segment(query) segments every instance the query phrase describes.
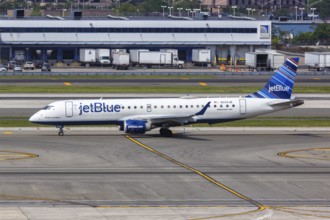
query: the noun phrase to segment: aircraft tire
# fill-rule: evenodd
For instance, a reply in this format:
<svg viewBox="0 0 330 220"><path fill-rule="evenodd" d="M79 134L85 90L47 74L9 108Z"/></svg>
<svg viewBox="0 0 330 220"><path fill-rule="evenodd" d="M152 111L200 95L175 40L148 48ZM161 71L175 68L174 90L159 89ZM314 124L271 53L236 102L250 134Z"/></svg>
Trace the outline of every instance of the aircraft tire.
<svg viewBox="0 0 330 220"><path fill-rule="evenodd" d="M165 137L172 137L173 134L171 130L169 129L161 128L160 130L160 134Z"/></svg>

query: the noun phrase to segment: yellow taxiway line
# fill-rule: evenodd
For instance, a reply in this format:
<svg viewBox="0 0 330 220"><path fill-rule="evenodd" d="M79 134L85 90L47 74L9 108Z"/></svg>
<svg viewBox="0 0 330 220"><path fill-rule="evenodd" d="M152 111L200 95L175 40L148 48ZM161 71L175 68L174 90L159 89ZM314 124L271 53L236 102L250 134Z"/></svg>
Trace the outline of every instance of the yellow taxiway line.
<svg viewBox="0 0 330 220"><path fill-rule="evenodd" d="M258 208L257 210L248 211L248 212L234 214L230 214L225 216L220 216L205 218L199 218L202 219L208 219L215 218L232 216L239 215L248 214L256 212L259 212L268 209L268 207L254 200L249 198L225 185L214 179L201 171L180 162L156 150L150 147L149 147L128 135L125 137L139 146L163 158L175 164L191 171L197 174L210 182L223 189L240 198L252 204Z"/></svg>

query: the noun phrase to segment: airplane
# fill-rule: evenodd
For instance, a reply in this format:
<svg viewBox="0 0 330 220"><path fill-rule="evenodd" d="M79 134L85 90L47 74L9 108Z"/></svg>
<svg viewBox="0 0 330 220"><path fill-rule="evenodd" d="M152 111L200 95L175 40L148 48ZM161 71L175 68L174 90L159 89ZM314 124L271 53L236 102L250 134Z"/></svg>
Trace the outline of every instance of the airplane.
<svg viewBox="0 0 330 220"><path fill-rule="evenodd" d="M64 136L63 127L69 125L108 125L113 124L119 126L119 130L129 134L143 134L152 129L159 128L160 135L171 138L172 134L170 127L187 125L197 123L206 123L211 124L244 119L295 107L303 104L304 100L299 100L291 99L291 96L298 66L299 58L288 58L284 63L274 74L262 89L252 94L235 98L225 98L221 97L213 98L199 98L190 96L186 96L179 98L112 99L85 99L56 101L47 105L30 117L29 121L33 123L49 125L53 125L59 128L58 136Z"/></svg>

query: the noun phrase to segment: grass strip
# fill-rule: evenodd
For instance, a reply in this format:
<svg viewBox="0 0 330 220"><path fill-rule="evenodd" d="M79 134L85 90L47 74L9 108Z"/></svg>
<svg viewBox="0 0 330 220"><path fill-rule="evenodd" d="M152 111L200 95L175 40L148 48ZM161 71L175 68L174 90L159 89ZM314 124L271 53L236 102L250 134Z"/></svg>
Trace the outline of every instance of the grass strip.
<svg viewBox="0 0 330 220"><path fill-rule="evenodd" d="M330 117L258 117L256 118L223 123L215 124L211 125L211 127L330 127ZM29 122L27 117L0 117L0 127L40 127L46 125L37 125ZM209 127L209 124L194 124L193 127Z"/></svg>
<svg viewBox="0 0 330 220"><path fill-rule="evenodd" d="M200 93L205 94L212 93L229 94L242 93L247 94L252 93L259 90L261 88L258 86L239 86L235 87L231 86L198 86L200 85L192 86L74 86L70 86L61 85L57 86L0 86L0 93L46 93L51 94L62 93L180 93L185 94ZM294 92L297 93L330 93L330 86L301 86L299 87L295 87Z"/></svg>

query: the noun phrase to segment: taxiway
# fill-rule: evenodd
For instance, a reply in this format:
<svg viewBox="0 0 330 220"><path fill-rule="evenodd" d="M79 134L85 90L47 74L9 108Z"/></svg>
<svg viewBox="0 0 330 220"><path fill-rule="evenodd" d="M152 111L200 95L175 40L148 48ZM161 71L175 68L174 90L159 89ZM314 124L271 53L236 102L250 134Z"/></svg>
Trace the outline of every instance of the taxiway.
<svg viewBox="0 0 330 220"><path fill-rule="evenodd" d="M7 219L40 219L52 217L66 219L70 218L89 219L185 219L258 219L318 219L329 218L330 152L330 131L325 128L312 130L278 129L219 129L177 128L174 138L164 138L158 135L156 131L146 135L126 136L111 128L101 129L95 128L66 130L67 136L58 137L55 129L18 129L6 130L4 127L1 131L0 158L0 213L8 213Z"/></svg>

